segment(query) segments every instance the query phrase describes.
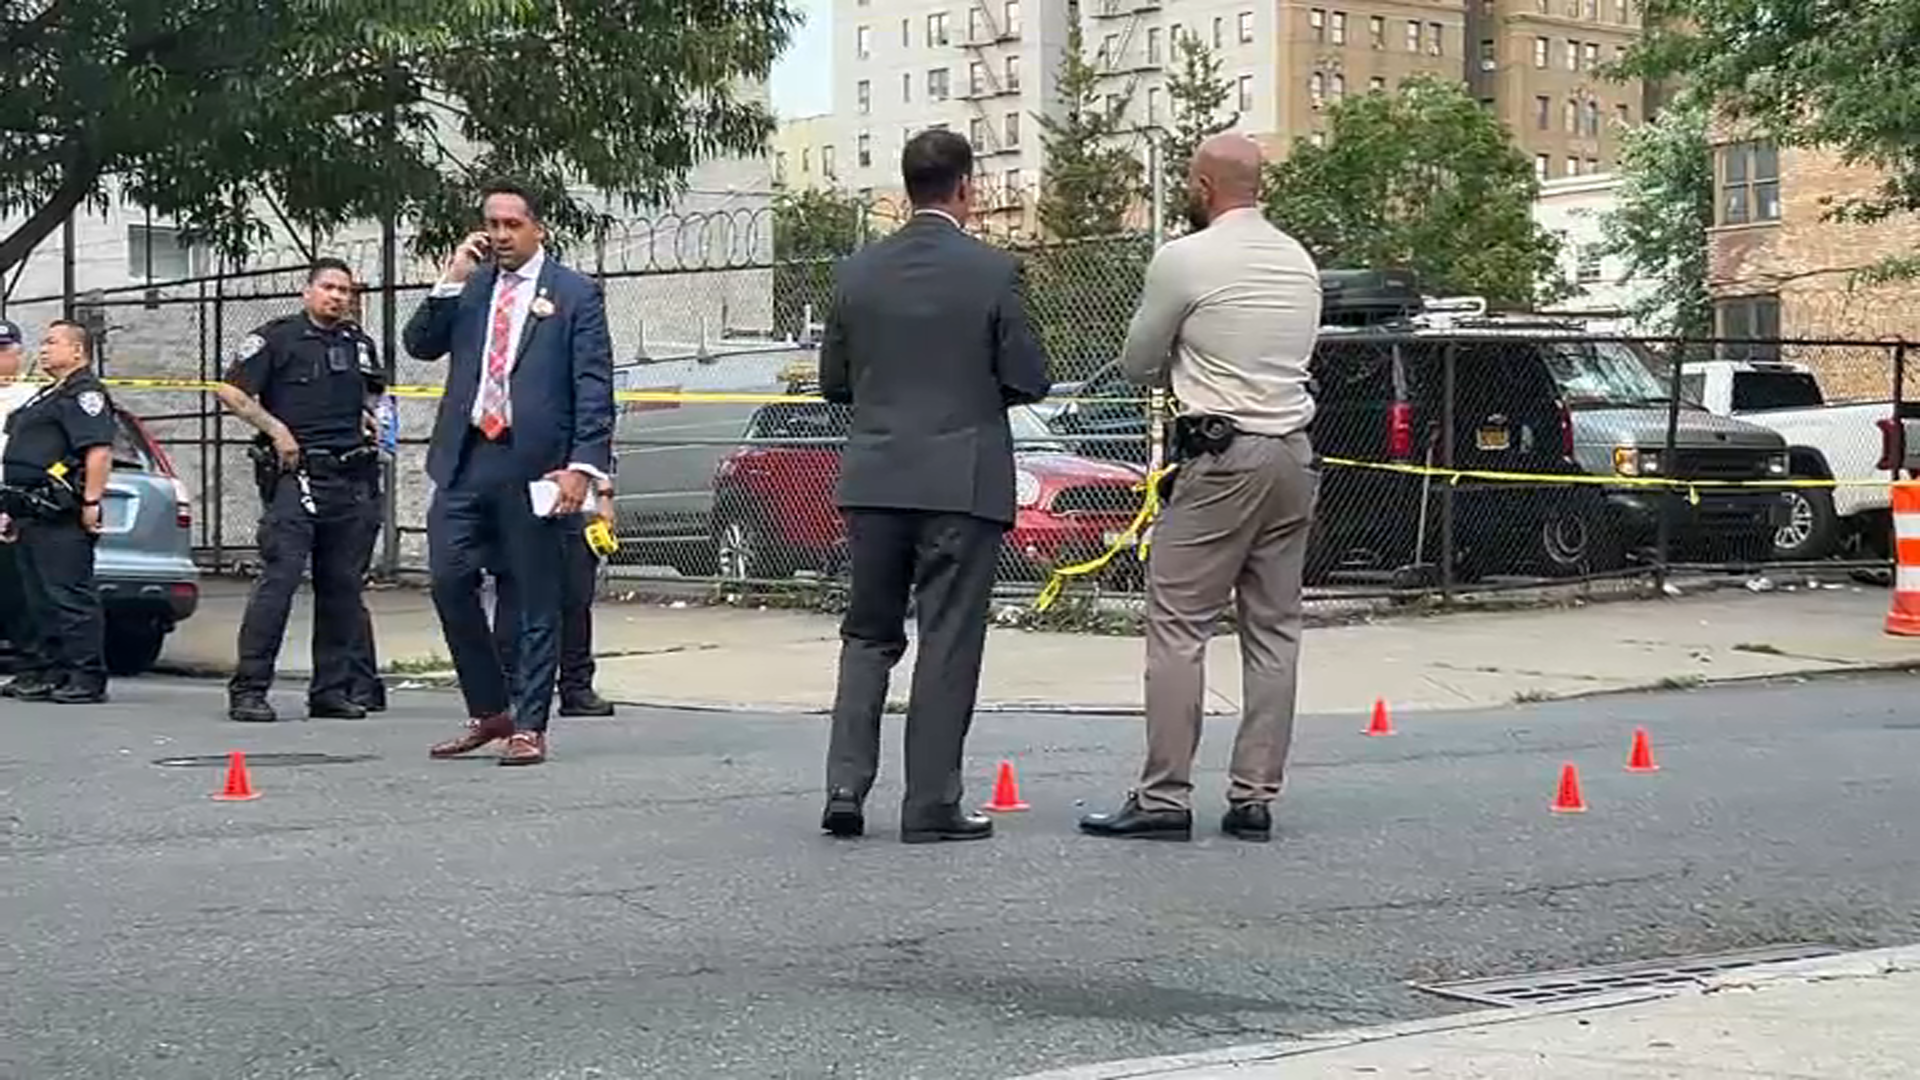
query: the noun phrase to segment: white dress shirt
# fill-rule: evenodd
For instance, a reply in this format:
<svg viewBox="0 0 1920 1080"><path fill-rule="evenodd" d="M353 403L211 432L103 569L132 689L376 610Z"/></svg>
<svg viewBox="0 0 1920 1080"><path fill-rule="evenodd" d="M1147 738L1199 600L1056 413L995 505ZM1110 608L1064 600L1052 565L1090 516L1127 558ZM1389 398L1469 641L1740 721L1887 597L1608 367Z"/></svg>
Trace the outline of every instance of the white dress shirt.
<svg viewBox="0 0 1920 1080"><path fill-rule="evenodd" d="M502 289L510 276L518 282L511 301L506 371L502 374L509 388L503 411L509 430L514 422L512 397L510 391L511 377L517 363L519 348L530 314L532 303L538 294L539 279L546 257L543 247L538 249L515 271L498 268L485 311L487 327L480 358L479 385L470 416L473 427L481 427L484 414L484 390L488 376L488 363L494 347L494 312ZM430 294L435 299L458 297L465 287L464 282L443 281L434 286ZM583 463L572 462L566 467L602 481L608 479L602 470Z"/></svg>
<svg viewBox="0 0 1920 1080"><path fill-rule="evenodd" d="M15 381L10 383L0 383L0 457L3 457L7 439L4 428L5 422L9 415L30 400L41 387L24 381Z"/></svg>

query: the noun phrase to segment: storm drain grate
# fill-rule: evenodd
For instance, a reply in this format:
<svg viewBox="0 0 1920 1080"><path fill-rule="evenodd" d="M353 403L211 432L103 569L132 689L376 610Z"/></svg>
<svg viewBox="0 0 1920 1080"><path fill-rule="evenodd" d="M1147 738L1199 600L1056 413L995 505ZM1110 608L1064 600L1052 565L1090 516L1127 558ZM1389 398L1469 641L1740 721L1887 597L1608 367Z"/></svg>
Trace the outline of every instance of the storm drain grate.
<svg viewBox="0 0 1920 1080"><path fill-rule="evenodd" d="M1414 984L1414 988L1440 996L1483 1004L1510 1007L1558 1002L1624 991L1684 985L1740 968L1833 956L1846 951L1828 945L1794 944L1726 953L1662 959L1576 969L1433 984Z"/></svg>
<svg viewBox="0 0 1920 1080"><path fill-rule="evenodd" d="M376 760L376 754L287 753L248 754L246 761L249 767L298 766L348 764ZM174 757L158 759L153 764L164 767L226 767L230 760L228 754Z"/></svg>

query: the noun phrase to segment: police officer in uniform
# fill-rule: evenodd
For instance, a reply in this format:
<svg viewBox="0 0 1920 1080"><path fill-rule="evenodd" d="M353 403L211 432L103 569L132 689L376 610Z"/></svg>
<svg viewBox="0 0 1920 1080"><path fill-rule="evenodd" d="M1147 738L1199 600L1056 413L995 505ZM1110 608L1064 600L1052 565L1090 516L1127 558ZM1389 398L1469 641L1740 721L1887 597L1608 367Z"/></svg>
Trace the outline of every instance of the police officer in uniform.
<svg viewBox="0 0 1920 1080"><path fill-rule="evenodd" d="M24 587L29 631L23 672L9 687L9 696L23 700L85 705L105 701L107 680L103 657L103 619L94 574L95 545L102 526L102 500L111 469L115 416L104 387L89 369L90 335L82 325L62 320L51 324L43 343L41 370L54 380L8 416L0 492Z"/></svg>
<svg viewBox="0 0 1920 1080"><path fill-rule="evenodd" d="M310 563L314 586L313 677L308 693L308 716L357 720L367 715L366 657L370 623L362 597L364 576L380 526L379 457L368 402L386 389L374 342L348 317L355 287L351 269L340 260L325 257L313 263L303 295L304 312L265 323L244 340L216 392L225 407L260 431L252 450L263 509L257 532L262 565L238 635L238 664L229 686L229 718L245 722L272 722L278 718L267 697L296 589Z"/></svg>

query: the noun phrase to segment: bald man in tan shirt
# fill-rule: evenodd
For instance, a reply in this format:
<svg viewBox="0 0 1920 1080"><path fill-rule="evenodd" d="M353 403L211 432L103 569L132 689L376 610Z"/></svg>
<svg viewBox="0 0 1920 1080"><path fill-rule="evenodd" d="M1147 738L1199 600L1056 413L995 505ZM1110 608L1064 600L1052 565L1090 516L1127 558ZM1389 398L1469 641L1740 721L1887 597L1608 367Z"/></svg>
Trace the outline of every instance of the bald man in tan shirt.
<svg viewBox="0 0 1920 1080"><path fill-rule="evenodd" d="M1305 430L1315 414L1307 378L1322 307L1317 267L1302 245L1264 220L1258 205L1261 159L1257 145L1240 135L1220 135L1201 145L1190 168L1190 214L1203 229L1161 247L1150 265L1139 310L1133 318L1120 365L1134 382L1169 388L1182 408L1173 442L1179 463L1170 500L1152 532L1149 567L1145 686L1148 754L1139 787L1119 810L1082 818L1083 831L1109 837L1184 840L1191 838L1191 770L1202 727L1206 644L1220 618L1234 601L1243 663L1243 716L1233 750L1224 832L1260 842L1271 836L1270 805L1279 793L1294 721L1305 555L1318 486L1319 466Z"/></svg>

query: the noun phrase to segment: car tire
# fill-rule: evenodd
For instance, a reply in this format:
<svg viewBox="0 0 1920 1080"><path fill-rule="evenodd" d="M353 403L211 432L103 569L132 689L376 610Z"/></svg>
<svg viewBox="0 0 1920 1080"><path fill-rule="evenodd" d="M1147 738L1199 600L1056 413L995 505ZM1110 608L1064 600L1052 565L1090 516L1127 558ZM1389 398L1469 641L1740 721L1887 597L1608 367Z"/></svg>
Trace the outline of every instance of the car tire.
<svg viewBox="0 0 1920 1080"><path fill-rule="evenodd" d="M1562 578L1609 572L1623 567L1626 563L1625 550L1615 529L1598 513L1581 501L1567 500L1552 508L1540 519L1536 532L1536 545L1541 565L1548 576Z"/></svg>
<svg viewBox="0 0 1920 1080"><path fill-rule="evenodd" d="M158 660L169 628L157 621L134 619L119 621L109 621L104 636L104 661L110 675L117 677L137 676L150 670Z"/></svg>
<svg viewBox="0 0 1920 1080"><path fill-rule="evenodd" d="M746 509L737 507L723 510L716 519L713 531L715 574L723 580L744 582L774 580L790 575L791 571L775 549L768 531L760 521L757 515Z"/></svg>
<svg viewBox="0 0 1920 1080"><path fill-rule="evenodd" d="M1786 493L1789 509L1789 522L1774 533L1770 552L1776 560L1807 561L1823 559L1834 552L1840 539L1840 526L1831 490L1811 488L1795 488Z"/></svg>

